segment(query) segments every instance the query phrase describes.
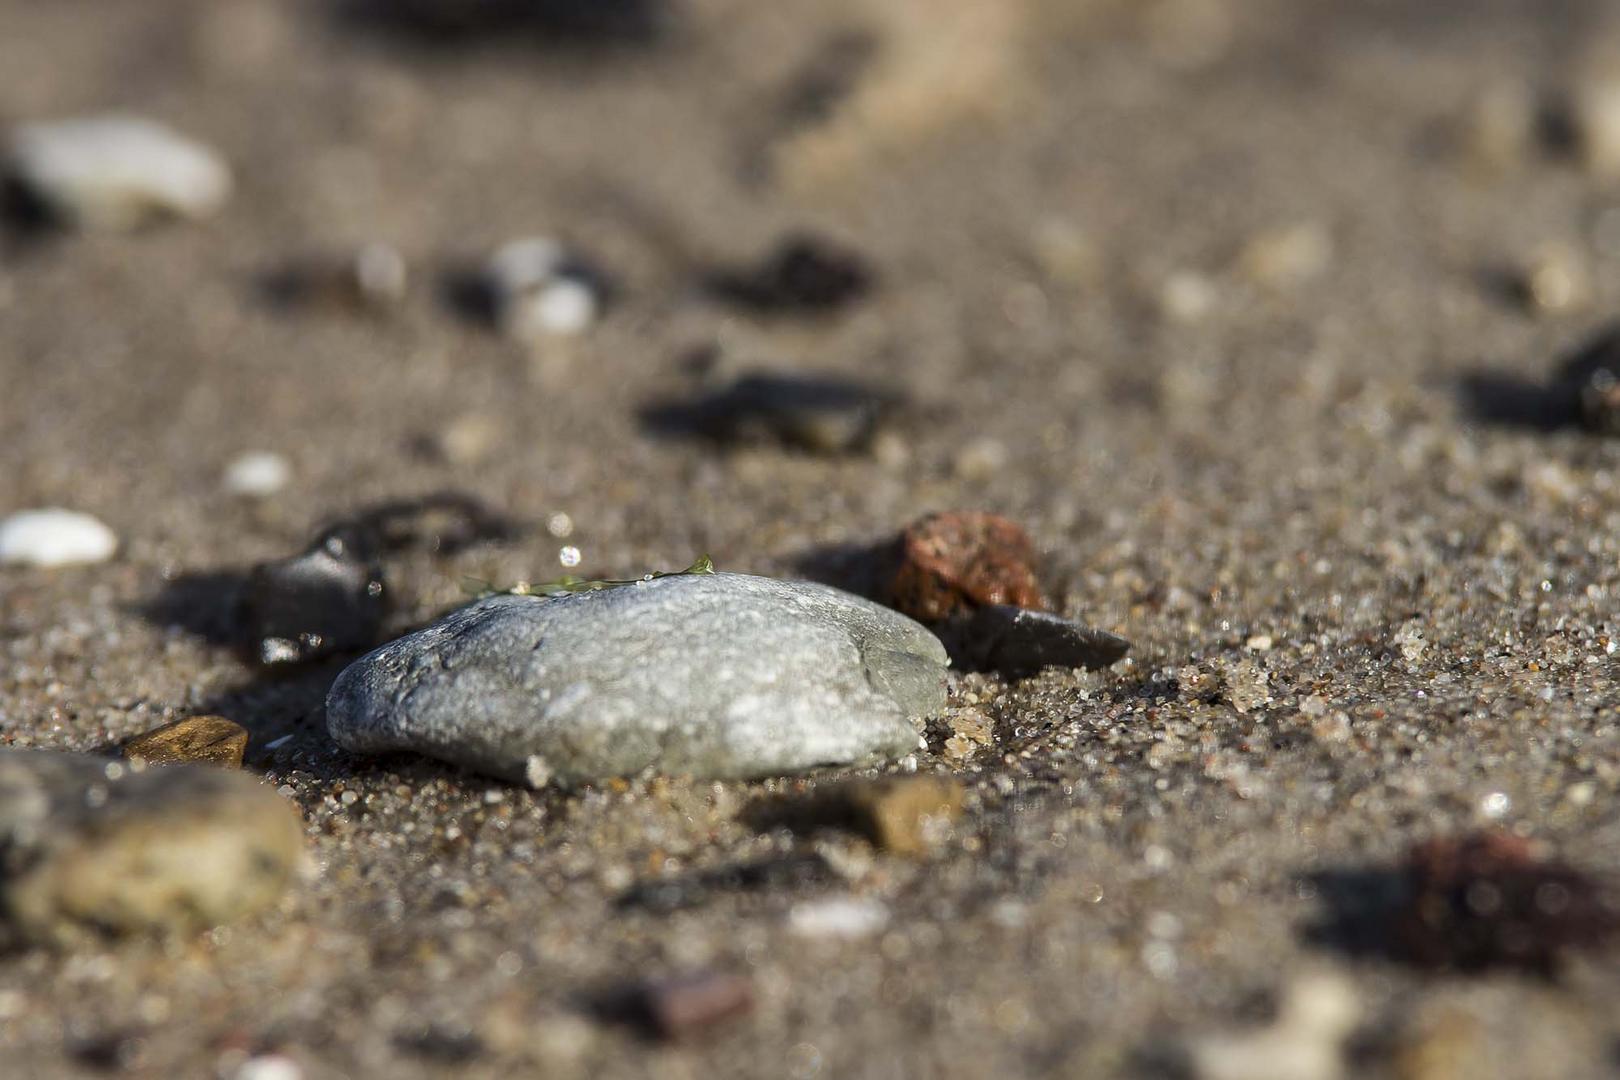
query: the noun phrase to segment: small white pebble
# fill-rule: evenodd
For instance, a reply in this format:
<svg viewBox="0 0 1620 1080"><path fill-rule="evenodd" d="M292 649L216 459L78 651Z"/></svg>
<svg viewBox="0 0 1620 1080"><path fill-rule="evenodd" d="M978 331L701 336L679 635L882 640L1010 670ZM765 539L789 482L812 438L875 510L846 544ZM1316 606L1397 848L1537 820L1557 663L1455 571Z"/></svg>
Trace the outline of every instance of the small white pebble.
<svg viewBox="0 0 1620 1080"><path fill-rule="evenodd" d="M583 332L597 320L598 306L594 290L584 282L570 278L560 278L544 286L513 299L504 322L510 335L520 339L531 339L547 336L572 336Z"/></svg>
<svg viewBox="0 0 1620 1080"><path fill-rule="evenodd" d="M285 458L273 452L263 451L246 452L233 460L225 468L223 483L225 490L232 495L255 498L264 497L274 494L286 486L291 476L291 468Z"/></svg>
<svg viewBox="0 0 1620 1080"><path fill-rule="evenodd" d="M1334 1080L1344 1074L1343 1042L1359 1021L1362 1009L1353 986L1340 977L1324 973L1300 977L1285 990L1274 1025L1253 1031L1209 1034L1194 1041L1189 1048L1194 1075L1202 1080Z"/></svg>
<svg viewBox="0 0 1620 1080"><path fill-rule="evenodd" d="M63 509L52 508L17 512L0 522L0 564L20 564L41 567L52 567L103 562L112 557L118 545L117 537L106 525L90 515Z"/></svg>
<svg viewBox="0 0 1620 1080"><path fill-rule="evenodd" d="M237 1068L233 1075L233 1080L303 1080L304 1072L297 1062L287 1056L276 1054L267 1054L248 1059Z"/></svg>
<svg viewBox="0 0 1620 1080"><path fill-rule="evenodd" d="M981 436L970 441L955 454L952 465L956 476L965 480L986 480L992 478L1006 467L1010 459L1010 452L1003 442L987 436Z"/></svg>
<svg viewBox="0 0 1620 1080"><path fill-rule="evenodd" d="M1143 862L1152 870L1161 871L1169 868L1174 862L1174 854L1162 845L1150 844L1143 850Z"/></svg>
<svg viewBox="0 0 1620 1080"><path fill-rule="evenodd" d="M1246 643L1246 648L1251 651L1260 652L1266 652L1271 650L1274 643L1271 635L1261 634L1250 636Z"/></svg>
<svg viewBox="0 0 1620 1080"><path fill-rule="evenodd" d="M356 286L362 298L370 303L381 305L396 303L404 297L408 286L408 269L404 258L397 249L385 243L374 242L365 245L356 254L353 269Z"/></svg>
<svg viewBox="0 0 1620 1080"><path fill-rule="evenodd" d="M548 237L531 237L508 243L497 250L488 263L489 278L495 287L505 293L518 292L536 287L555 277L565 257L561 244Z"/></svg>
<svg viewBox="0 0 1620 1080"><path fill-rule="evenodd" d="M1159 291L1159 306L1165 317L1178 322L1192 322L1201 319L1214 309L1218 301L1215 285L1205 276L1196 272L1183 270L1174 272L1165 279Z"/></svg>
<svg viewBox="0 0 1620 1080"><path fill-rule="evenodd" d="M881 901L852 897L835 897L827 899L797 903L790 909L788 921L792 932L805 937L855 939L869 936L883 929L889 921L889 910Z"/></svg>
<svg viewBox="0 0 1620 1080"><path fill-rule="evenodd" d="M530 787L536 789L545 788L551 781L554 772L545 758L539 755L532 755L526 759L525 774L525 780Z"/></svg>
<svg viewBox="0 0 1620 1080"><path fill-rule="evenodd" d="M1319 276L1329 268L1333 257L1332 235L1320 224L1308 222L1265 230L1253 238L1240 256L1240 268L1254 283L1273 288L1288 288Z"/></svg>
<svg viewBox="0 0 1620 1080"><path fill-rule="evenodd" d="M496 251L487 264L486 276L493 293L499 325L506 335L520 341L535 341L550 337L578 335L590 327L599 317L600 300L592 284L566 272L567 252L559 242L542 236L510 242Z"/></svg>

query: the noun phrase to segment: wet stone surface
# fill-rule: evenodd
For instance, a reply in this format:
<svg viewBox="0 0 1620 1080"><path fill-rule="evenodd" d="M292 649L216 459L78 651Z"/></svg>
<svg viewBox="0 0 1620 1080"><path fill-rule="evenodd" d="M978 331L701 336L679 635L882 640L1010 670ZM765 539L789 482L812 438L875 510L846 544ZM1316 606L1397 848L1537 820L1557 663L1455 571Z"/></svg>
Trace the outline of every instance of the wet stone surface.
<svg viewBox="0 0 1620 1080"><path fill-rule="evenodd" d="M376 641L389 610L390 599L373 540L359 530L345 527L323 535L306 551L291 558L258 566L249 576L241 600L241 631L263 665L300 663L343 651L368 647Z"/></svg>
<svg viewBox="0 0 1620 1080"><path fill-rule="evenodd" d="M304 845L302 822L294 807L256 779L219 769L185 766L144 769L136 763L52 751L0 749L0 909L4 934L13 942L68 945L104 936L187 933L245 916L276 901L289 885Z"/></svg>
<svg viewBox="0 0 1620 1080"><path fill-rule="evenodd" d="M944 704L946 655L942 643L923 627L884 608L825 586L731 574L675 575L597 591L552 597L498 596L483 600L351 664L327 698L327 728L340 747L359 754L411 750L534 787L556 782L567 785L652 771L701 777L753 777L798 772L821 765L897 757L918 745L912 721L938 711Z"/></svg>

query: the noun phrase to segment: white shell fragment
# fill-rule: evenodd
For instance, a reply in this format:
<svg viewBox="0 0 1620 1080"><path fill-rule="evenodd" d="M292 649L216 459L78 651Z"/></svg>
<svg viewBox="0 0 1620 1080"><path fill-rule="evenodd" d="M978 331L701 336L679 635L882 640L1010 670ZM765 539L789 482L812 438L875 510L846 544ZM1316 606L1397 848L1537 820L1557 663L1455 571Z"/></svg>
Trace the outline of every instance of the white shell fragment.
<svg viewBox="0 0 1620 1080"><path fill-rule="evenodd" d="M221 209L231 191L230 169L216 152L159 124L141 118L109 115L23 125L14 131L7 150L6 173L52 214L67 223L90 228L130 229L157 217L205 218Z"/></svg>
<svg viewBox="0 0 1620 1080"><path fill-rule="evenodd" d="M1255 1031L1218 1033L1203 1036L1190 1047L1194 1075L1201 1080L1336 1080L1346 1074L1342 1043L1358 1024L1362 1009L1354 987L1342 978L1322 971L1298 977L1285 988L1275 1024Z"/></svg>
<svg viewBox="0 0 1620 1080"><path fill-rule="evenodd" d="M119 541L112 530L91 515L63 509L51 508L17 512L0 521L0 564L26 565L49 567L102 562L110 558L116 550Z"/></svg>
<svg viewBox="0 0 1620 1080"><path fill-rule="evenodd" d="M504 334L521 342L582 334L598 320L601 302L593 282L570 267L570 257L562 245L549 237L532 237L508 243L494 253L487 266L486 275L492 294L497 322Z"/></svg>
<svg viewBox="0 0 1620 1080"><path fill-rule="evenodd" d="M843 896L802 902L793 906L788 915L789 926L796 935L809 938L826 938L852 940L867 937L884 929L889 920L889 910L882 902L874 899Z"/></svg>
<svg viewBox="0 0 1620 1080"><path fill-rule="evenodd" d="M291 468L285 458L273 452L257 451L242 454L228 464L223 477L224 488L230 494L247 498L260 498L269 496L283 489L291 478Z"/></svg>
<svg viewBox="0 0 1620 1080"><path fill-rule="evenodd" d="M404 298L409 284L408 266L402 254L394 247L385 243L374 242L365 245L354 256L353 271L356 289L361 300L379 307L397 303Z"/></svg>

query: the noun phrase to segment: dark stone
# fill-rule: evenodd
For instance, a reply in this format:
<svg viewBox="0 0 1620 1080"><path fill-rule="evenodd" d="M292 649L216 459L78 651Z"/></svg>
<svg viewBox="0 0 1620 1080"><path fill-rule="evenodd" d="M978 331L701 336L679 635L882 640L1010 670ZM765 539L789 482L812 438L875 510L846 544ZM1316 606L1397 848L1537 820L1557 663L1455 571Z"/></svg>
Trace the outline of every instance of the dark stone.
<svg viewBox="0 0 1620 1080"><path fill-rule="evenodd" d="M1396 951L1419 966L1476 972L1494 968L1513 968L1552 976L1568 951L1607 943L1620 927L1620 889L1566 864L1539 857L1530 842L1511 834L1494 832L1431 840L1411 848L1403 870L1409 895L1393 921Z"/></svg>
<svg viewBox="0 0 1620 1080"><path fill-rule="evenodd" d="M1560 370L1560 382L1567 387L1582 425L1595 433L1607 435L1620 435L1620 322L1604 328L1564 361Z"/></svg>
<svg viewBox="0 0 1620 1080"><path fill-rule="evenodd" d="M302 663L329 655L366 649L377 644L391 605L381 560L382 554L412 548L448 555L480 542L510 536L513 525L472 498L450 492L373 506L324 530L302 554L254 567L245 580L237 612L238 635L263 665Z"/></svg>
<svg viewBox="0 0 1620 1080"><path fill-rule="evenodd" d="M668 0L347 0L338 6L342 16L355 25L388 31L423 46L442 48L485 43L499 44L526 41L543 46L649 44L661 39L673 26L675 5Z"/></svg>
<svg viewBox="0 0 1620 1080"><path fill-rule="evenodd" d="M377 562L374 546L356 529L342 527L322 535L310 548L297 556L261 565L250 574L242 597L241 622L246 636L256 644L259 661L265 665L300 663L339 652L365 648L375 643L389 610L389 598L381 565Z"/></svg>
<svg viewBox="0 0 1620 1080"><path fill-rule="evenodd" d="M463 1065L484 1056L486 1052L485 1043L475 1031L463 1026L449 1026L434 1024L421 1029L402 1032L396 1038L396 1042L403 1048L422 1058L445 1065Z"/></svg>
<svg viewBox="0 0 1620 1080"><path fill-rule="evenodd" d="M1029 676L1049 667L1103 669L1126 656L1131 643L1115 634L1091 628L1051 613L1004 605L989 605L950 621L940 632L952 654L954 661L971 670L993 671L1010 678Z"/></svg>
<svg viewBox="0 0 1620 1080"><path fill-rule="evenodd" d="M643 410L643 421L657 433L705 437L726 444L773 442L827 454L864 450L879 427L899 410L905 400L895 391L839 378L758 371L741 376L732 384L692 401L655 404Z"/></svg>
<svg viewBox="0 0 1620 1080"><path fill-rule="evenodd" d="M807 234L787 237L757 265L715 272L709 279L710 290L721 299L759 313L824 313L842 308L864 296L873 286L873 275L859 255Z"/></svg>
<svg viewBox="0 0 1620 1080"><path fill-rule="evenodd" d="M821 855L814 853L796 853L739 863L676 877L639 883L621 895L616 902L620 908L646 910L655 914L666 914L703 905L720 895L743 892L770 891L795 891L805 887L824 884L834 879L832 870Z"/></svg>

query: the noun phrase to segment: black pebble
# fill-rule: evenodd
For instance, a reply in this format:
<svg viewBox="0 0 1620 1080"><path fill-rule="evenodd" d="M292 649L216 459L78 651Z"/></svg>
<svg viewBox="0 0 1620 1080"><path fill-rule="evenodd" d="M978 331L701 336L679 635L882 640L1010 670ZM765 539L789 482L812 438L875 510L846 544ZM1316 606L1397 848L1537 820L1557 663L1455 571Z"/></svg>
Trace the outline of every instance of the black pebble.
<svg viewBox="0 0 1620 1080"><path fill-rule="evenodd" d="M715 272L709 279L710 291L726 301L761 313L822 313L842 308L866 295L873 286L873 275L862 258L855 253L809 235L796 235L783 240L772 253L755 266Z"/></svg>
<svg viewBox="0 0 1620 1080"><path fill-rule="evenodd" d="M1127 655L1131 643L1117 635L1085 626L1051 613L1005 605L990 605L948 622L942 632L958 663L972 670L994 671L1012 679L1034 674L1047 667L1103 669Z"/></svg>
<svg viewBox="0 0 1620 1080"><path fill-rule="evenodd" d="M825 453L856 451L865 448L880 425L903 406L905 398L895 391L839 378L768 372L745 373L729 385L689 401L659 403L643 410L642 418L649 427L659 433L702 436L724 443L774 442Z"/></svg>
<svg viewBox="0 0 1620 1080"><path fill-rule="evenodd" d="M389 609L389 596L382 569L372 545L358 530L339 527L323 535L302 554L258 566L250 574L242 597L241 626L256 649L261 663L268 665L301 663L338 652L367 647L376 641Z"/></svg>

